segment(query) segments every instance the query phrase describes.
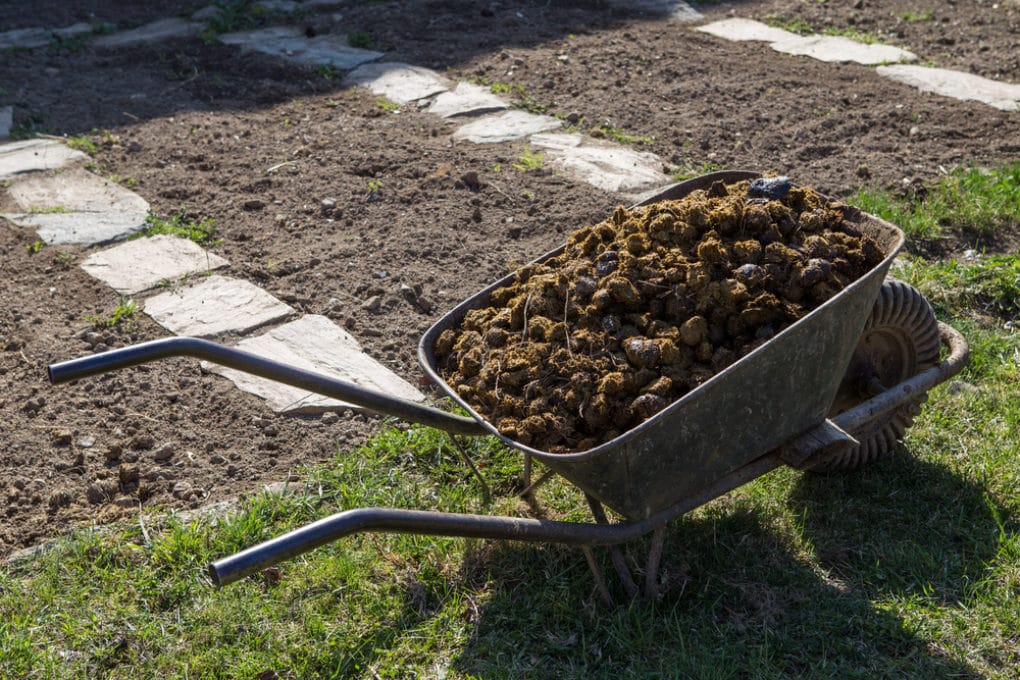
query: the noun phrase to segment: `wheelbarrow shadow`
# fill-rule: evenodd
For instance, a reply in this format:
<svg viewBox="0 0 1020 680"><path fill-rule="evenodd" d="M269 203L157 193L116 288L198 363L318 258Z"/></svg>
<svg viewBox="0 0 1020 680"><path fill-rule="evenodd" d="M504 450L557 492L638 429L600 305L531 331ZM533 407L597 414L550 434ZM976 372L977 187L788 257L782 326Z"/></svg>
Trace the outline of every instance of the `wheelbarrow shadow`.
<svg viewBox="0 0 1020 680"><path fill-rule="evenodd" d="M877 594L905 596L919 594L945 605L961 601L968 583L975 581L985 564L995 556L999 528L994 514L1004 515L1006 510L989 506L994 502L981 487L942 466L912 457L902 445L889 456L857 472L831 476L803 475L788 498L788 503L803 520L803 533L809 538L823 567L835 577L846 581L851 587L867 589Z"/></svg>
<svg viewBox="0 0 1020 680"><path fill-rule="evenodd" d="M964 599L967 582L994 553L998 527L981 488L940 466L899 455L853 474L836 477L801 475L786 498L775 498L793 511L797 526L789 527L789 512L762 510L739 491L713 502L695 517L684 517L670 525L662 561L662 600L608 608L601 603L580 551L552 546L539 547L484 543L469 550L462 574L465 587L480 586L495 594L470 615L475 630L470 642L452 659L452 669L476 677L886 677L905 673L919 677L978 677L976 672L952 658L893 611L875 606L875 598L916 594L948 604ZM648 541L638 541L627 548L637 558L647 549ZM601 566L611 574L608 557Z"/></svg>

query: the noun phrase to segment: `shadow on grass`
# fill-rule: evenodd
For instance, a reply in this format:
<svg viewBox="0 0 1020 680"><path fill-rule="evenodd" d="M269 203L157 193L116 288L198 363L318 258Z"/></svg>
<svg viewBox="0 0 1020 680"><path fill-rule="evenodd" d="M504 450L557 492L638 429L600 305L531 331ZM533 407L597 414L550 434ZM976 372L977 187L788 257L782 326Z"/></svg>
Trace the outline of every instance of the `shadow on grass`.
<svg viewBox="0 0 1020 680"><path fill-rule="evenodd" d="M600 603L581 552L558 547L498 544L475 551L464 565L467 582L486 583L495 596L480 609L474 638L452 662L457 671L480 677L860 677L976 677L973 670L946 655L880 600L915 596L935 605L963 600L968 582L994 550L996 525L981 489L937 466L897 457L845 478L804 476L794 481L784 514L754 507L744 499L724 498L696 518L684 518L670 525L662 566L662 601L609 609ZM816 558L809 559L791 545L789 523L783 530L780 514L801 523L793 533L814 546ZM628 545L628 553L642 560L648 540ZM613 574L607 557L601 564L608 578Z"/></svg>
<svg viewBox="0 0 1020 680"><path fill-rule="evenodd" d="M819 562L826 570L854 586L880 595L921 596L943 604L952 604L964 598L967 584L977 580L983 567L995 554L999 529L989 504L993 502L983 489L955 475L942 466L915 459L903 447L871 467L853 473L828 477L805 475L798 482L788 500L795 513L803 517L803 530L814 546Z"/></svg>

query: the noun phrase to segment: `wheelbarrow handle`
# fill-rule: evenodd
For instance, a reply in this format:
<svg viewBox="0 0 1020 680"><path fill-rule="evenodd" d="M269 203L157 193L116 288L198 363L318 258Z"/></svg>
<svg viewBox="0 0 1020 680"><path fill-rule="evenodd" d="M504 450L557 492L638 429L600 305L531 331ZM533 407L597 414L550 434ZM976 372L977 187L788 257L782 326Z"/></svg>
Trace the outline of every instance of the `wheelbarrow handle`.
<svg viewBox="0 0 1020 680"><path fill-rule="evenodd" d="M491 434L487 428L475 420L443 411L423 404L384 394L347 382L311 371L298 368L211 341L189 337L173 337L151 341L50 365L48 371L50 382L57 384L175 356L187 356L196 358L363 407L372 411L432 427L454 434L477 436Z"/></svg>

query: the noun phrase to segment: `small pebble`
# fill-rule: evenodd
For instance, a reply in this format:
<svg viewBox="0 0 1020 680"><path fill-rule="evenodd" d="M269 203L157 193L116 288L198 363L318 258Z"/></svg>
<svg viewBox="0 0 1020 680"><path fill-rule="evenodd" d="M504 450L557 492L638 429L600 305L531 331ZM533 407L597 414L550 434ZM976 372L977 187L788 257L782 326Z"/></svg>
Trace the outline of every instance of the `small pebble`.
<svg viewBox="0 0 1020 680"><path fill-rule="evenodd" d="M166 461L173 457L175 453L175 448L173 444L168 442L163 444L151 452L154 460L161 461Z"/></svg>

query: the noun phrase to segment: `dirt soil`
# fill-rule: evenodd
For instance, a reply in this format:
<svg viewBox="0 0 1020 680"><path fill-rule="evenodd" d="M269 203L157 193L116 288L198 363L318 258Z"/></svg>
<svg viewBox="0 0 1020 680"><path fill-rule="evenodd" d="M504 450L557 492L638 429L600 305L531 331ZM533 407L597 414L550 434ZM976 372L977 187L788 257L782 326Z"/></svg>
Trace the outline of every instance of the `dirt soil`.
<svg viewBox="0 0 1020 680"><path fill-rule="evenodd" d="M0 54L0 106L13 104L18 131L91 136L98 144L95 171L117 178L149 201L155 212L215 219L229 275L251 280L302 312L327 315L350 330L372 355L412 382L421 380L415 356L418 338L443 312L519 265L560 244L574 228L600 221L625 199L564 178L546 169L524 172L514 169L526 143L480 146L451 139L452 126L412 105L393 110L365 91L343 88L339 75L192 39L103 52L82 43ZM523 87L528 106L570 118L586 129L601 127L647 139L637 145L661 156L672 171L721 167L785 174L838 199L863 184L912 190L956 166L1002 164L1020 153L1020 114L924 94L878 77L870 67L829 64L777 54L761 43L729 43L663 19L594 3L428 1L357 3L292 20L311 33L361 34L388 58L438 69L451 78ZM119 303L117 295L79 269L82 248L46 247L32 254L37 235L5 225L0 231L0 557L78 526L129 518L144 510L195 508L282 480L371 434L379 419L348 413L335 417L274 416L261 401L181 358L55 388L46 382L46 364L168 334L141 313L126 327L100 331L89 317L108 318ZM1020 7L1015 0L930 1L931 19L906 21L916 4L905 0L830 0L824 3L768 0L698 5L708 21L728 16L801 18L816 28L858 29L913 50L926 62L1020 83ZM0 8L2 30L105 20L127 26L196 9L192 2L135 3L41 0ZM407 297L402 283L421 292Z"/></svg>

